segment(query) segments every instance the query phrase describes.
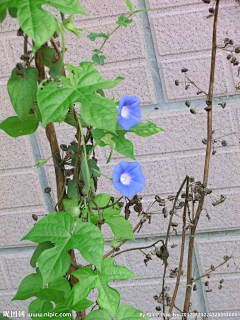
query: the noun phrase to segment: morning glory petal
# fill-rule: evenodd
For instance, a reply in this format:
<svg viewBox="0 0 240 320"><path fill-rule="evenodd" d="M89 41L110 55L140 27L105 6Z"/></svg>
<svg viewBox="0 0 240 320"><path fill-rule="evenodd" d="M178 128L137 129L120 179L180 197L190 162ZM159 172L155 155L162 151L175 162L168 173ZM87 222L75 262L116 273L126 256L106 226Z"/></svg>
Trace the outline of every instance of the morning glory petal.
<svg viewBox="0 0 240 320"><path fill-rule="evenodd" d="M118 113L118 121L120 125L124 130L128 130L139 123L141 121L140 102L139 98L135 96L128 96L126 95L121 98L119 102Z"/></svg>
<svg viewBox="0 0 240 320"><path fill-rule="evenodd" d="M132 197L134 196L141 191L142 191L145 186L145 178L142 172L142 168L140 164L137 162L131 162L121 161L115 166L114 171L112 175L114 186L122 195L128 197Z"/></svg>

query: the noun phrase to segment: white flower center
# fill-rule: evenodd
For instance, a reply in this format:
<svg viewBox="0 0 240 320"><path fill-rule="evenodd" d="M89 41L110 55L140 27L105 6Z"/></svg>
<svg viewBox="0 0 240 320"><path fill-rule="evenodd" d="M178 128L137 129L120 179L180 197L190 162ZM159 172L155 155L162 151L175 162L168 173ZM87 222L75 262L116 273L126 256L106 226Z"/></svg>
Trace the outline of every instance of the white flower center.
<svg viewBox="0 0 240 320"><path fill-rule="evenodd" d="M128 114L128 108L125 106L124 105L121 111L121 115L123 118L127 118Z"/></svg>
<svg viewBox="0 0 240 320"><path fill-rule="evenodd" d="M130 183L131 179L130 175L126 173L125 173L121 175L120 180L122 184L127 185Z"/></svg>

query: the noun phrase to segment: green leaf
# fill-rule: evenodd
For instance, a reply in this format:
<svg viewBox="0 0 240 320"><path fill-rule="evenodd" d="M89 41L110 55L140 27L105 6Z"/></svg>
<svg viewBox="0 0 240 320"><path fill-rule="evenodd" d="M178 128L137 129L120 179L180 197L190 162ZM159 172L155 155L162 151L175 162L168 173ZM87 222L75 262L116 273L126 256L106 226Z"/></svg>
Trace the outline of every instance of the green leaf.
<svg viewBox="0 0 240 320"><path fill-rule="evenodd" d="M102 217L104 220L110 227L114 235L119 239L126 239L135 240L131 224L128 219L127 221L124 216L119 215L122 209L123 208L119 207L117 204L113 206L106 209L102 210ZM99 207L103 207L107 206L111 204L111 199L109 195L105 194L98 194L94 199L94 200L97 204Z"/></svg>
<svg viewBox="0 0 240 320"><path fill-rule="evenodd" d="M124 137L125 133L124 131L122 132L118 132L118 134L117 135L113 135L112 139L115 143L115 145L114 149L118 152L134 160L136 160L136 159L133 153L133 146L132 142Z"/></svg>
<svg viewBox="0 0 240 320"><path fill-rule="evenodd" d="M100 65L104 65L104 61L106 58L106 56L102 55L99 56L98 54L94 54L92 57L92 60L96 63Z"/></svg>
<svg viewBox="0 0 240 320"><path fill-rule="evenodd" d="M122 26L127 27L128 25L128 24L132 23L133 19L130 19L125 16L126 15L121 15L116 22L118 24Z"/></svg>
<svg viewBox="0 0 240 320"><path fill-rule="evenodd" d="M43 301L39 299L36 299L29 304L29 308L28 309L29 313L37 314L38 313L40 314L50 312L52 310L53 306L51 302L47 301ZM39 320L43 317L32 317L33 320ZM44 318L47 320L50 318Z"/></svg>
<svg viewBox="0 0 240 320"><path fill-rule="evenodd" d="M67 116L68 109L74 102L81 102L81 108L80 112L83 120L87 125L103 129L107 126L109 131L115 132L117 120L117 109L113 101L95 94L95 91L101 89L110 89L116 86L124 78L118 78L115 80L106 80L101 77L98 70L94 69L94 63L90 62L83 62L79 65L83 68L74 67L74 75L71 71L71 66L67 65L72 78L68 79L59 75L60 83L51 82L46 86L40 85L37 96L39 109L42 116L42 125L45 126L49 123Z"/></svg>
<svg viewBox="0 0 240 320"><path fill-rule="evenodd" d="M128 132L122 129L118 130L116 130L116 134L111 133L113 132L109 132L106 130L95 129L93 130L92 131L93 137L96 142L99 146L106 146L107 144L114 148L116 151L134 160L136 160L136 159L133 152L133 145L131 141L125 138L125 133Z"/></svg>
<svg viewBox="0 0 240 320"><path fill-rule="evenodd" d="M9 8L8 10L9 14L12 18L17 18L17 8Z"/></svg>
<svg viewBox="0 0 240 320"><path fill-rule="evenodd" d="M39 122L39 121L35 116L34 114L29 114L24 121L22 121L16 116L12 117L8 117L7 119L0 123L0 129L4 130L7 134L13 137L16 137L24 135L28 135L33 133L37 130Z"/></svg>
<svg viewBox="0 0 240 320"><path fill-rule="evenodd" d="M96 161L92 160L94 159L89 159L88 162L90 172L93 177L100 177L101 175L101 174L96 172L96 171L90 169L96 169L94 170L100 171L99 167L97 166Z"/></svg>
<svg viewBox="0 0 240 320"><path fill-rule="evenodd" d="M38 294L38 298L43 301L53 301L54 303L63 302L64 300L64 292L60 291L55 288L54 289L44 288L45 289L40 289Z"/></svg>
<svg viewBox="0 0 240 320"><path fill-rule="evenodd" d="M50 69L49 73L52 78L57 79L59 78L57 76L62 74L62 66L61 61L58 56L57 51L56 53L55 49L48 47L44 47L40 49L42 53L43 63L46 66Z"/></svg>
<svg viewBox="0 0 240 320"><path fill-rule="evenodd" d="M30 67L28 68L24 68L20 71L21 75L17 74L18 69L16 68L13 69L12 73L7 85L8 91L12 105L19 118L23 121L29 113L35 99L37 91L38 71L35 67Z"/></svg>
<svg viewBox="0 0 240 320"><path fill-rule="evenodd" d="M77 194L77 188L75 179L71 180L70 180L68 184L68 187L67 192L68 198L72 198L76 196Z"/></svg>
<svg viewBox="0 0 240 320"><path fill-rule="evenodd" d="M92 32L87 36L90 40L94 41L97 40L95 39L99 37L103 38L108 39L108 36L106 34L102 33L94 33Z"/></svg>
<svg viewBox="0 0 240 320"><path fill-rule="evenodd" d="M47 163L47 161L52 157L47 158L49 159L40 159L34 166L38 167L38 168L46 163Z"/></svg>
<svg viewBox="0 0 240 320"><path fill-rule="evenodd" d="M111 288L108 284L109 281L116 280L125 280L136 276L126 268L121 266L116 266L114 263L114 258L104 258L102 264L102 272L98 271L94 272L91 268L84 267L72 273L74 276L79 279L79 282L74 286L71 294L70 299L73 297L74 302L76 302L80 299L87 297L89 293L93 288L97 288L99 293L97 300L98 304L104 309L114 315L116 314L119 305L120 299L120 295L117 290Z"/></svg>
<svg viewBox="0 0 240 320"><path fill-rule="evenodd" d="M108 144L106 143L101 139L107 134L107 131L105 130L99 129L95 129L93 130L92 131L93 139L94 139L96 143L100 146L105 146Z"/></svg>
<svg viewBox="0 0 240 320"><path fill-rule="evenodd" d="M128 131L131 132L132 132L139 136L146 137L150 136L164 130L158 127L153 123L150 121L149 121L146 123L140 122L139 124L133 127Z"/></svg>
<svg viewBox="0 0 240 320"><path fill-rule="evenodd" d="M19 1L15 0L2 0L0 3L0 11L1 11L7 8L18 8L17 14L20 25L23 31L30 37L34 40L35 44L35 50L50 39L50 38L54 33L56 29L56 21L51 13L42 9L42 5L46 4L55 8L61 12L67 14L86 14L86 13L80 4L78 0L23 0Z"/></svg>
<svg viewBox="0 0 240 320"><path fill-rule="evenodd" d="M30 261L30 265L34 268L36 267L36 262L37 262L40 255L43 251L53 247L54 245L50 242L46 242L42 243L39 243L34 252Z"/></svg>
<svg viewBox="0 0 240 320"><path fill-rule="evenodd" d="M71 288L70 284L67 279L62 277L63 278L59 278L53 281L48 284L48 288L60 290L62 292L64 292L65 299L71 292Z"/></svg>
<svg viewBox="0 0 240 320"><path fill-rule="evenodd" d="M83 178L83 180L88 191L89 191L90 187L90 172L89 170L87 158L85 156L83 152L81 152L81 171Z"/></svg>
<svg viewBox="0 0 240 320"><path fill-rule="evenodd" d="M79 202L78 197L76 194L75 196L71 198L67 198L63 199L63 201L65 212L67 212L71 214L74 219L75 219L79 216L80 212L80 211L78 203Z"/></svg>
<svg viewBox="0 0 240 320"><path fill-rule="evenodd" d="M11 320L9 318L5 316L1 313L0 314L0 320L7 320L5 319Z"/></svg>
<svg viewBox="0 0 240 320"><path fill-rule="evenodd" d="M19 286L18 290L16 294L12 300L25 300L31 297L37 296L40 288L43 288L43 282L42 275L38 273L34 273L29 275L24 278Z"/></svg>
<svg viewBox="0 0 240 320"><path fill-rule="evenodd" d="M73 114L68 112L66 118L64 119L64 123L65 122L70 125L74 127L77 127L75 119Z"/></svg>
<svg viewBox="0 0 240 320"><path fill-rule="evenodd" d="M72 310L77 311L81 311L86 309L90 307L93 303L93 302L87 299L84 299L80 301L76 304L72 306L71 307Z"/></svg>
<svg viewBox="0 0 240 320"><path fill-rule="evenodd" d="M137 10L133 12L134 14L143 12L152 11L156 11L156 9L140 9L142 10Z"/></svg>
<svg viewBox="0 0 240 320"><path fill-rule="evenodd" d="M133 6L130 0L126 0L126 3L131 13L133 10Z"/></svg>
<svg viewBox="0 0 240 320"><path fill-rule="evenodd" d="M85 318L85 320L112 320L112 317L109 312L108 312L104 310L97 310L90 312Z"/></svg>
<svg viewBox="0 0 240 320"><path fill-rule="evenodd" d="M120 306L117 312L117 314L115 320L135 320L144 319L148 320L147 316L141 311L131 306L127 305L124 305Z"/></svg>
<svg viewBox="0 0 240 320"><path fill-rule="evenodd" d="M22 240L28 240L39 243L50 241L55 243L54 247L44 251L40 255L38 262L39 268L43 278L43 285L64 275L68 270L70 263L70 257L67 251L74 248L79 250L83 258L88 262L95 265L101 269L101 265L103 253L104 241L100 230L92 224L85 222L87 223L78 224L74 229L72 234L71 232L74 226L74 221L72 217L69 213L61 212L53 213L46 216L39 221L34 226Z"/></svg>
<svg viewBox="0 0 240 320"><path fill-rule="evenodd" d="M0 23L1 23L5 20L7 13L7 11L6 10L2 10L1 12L0 10Z"/></svg>

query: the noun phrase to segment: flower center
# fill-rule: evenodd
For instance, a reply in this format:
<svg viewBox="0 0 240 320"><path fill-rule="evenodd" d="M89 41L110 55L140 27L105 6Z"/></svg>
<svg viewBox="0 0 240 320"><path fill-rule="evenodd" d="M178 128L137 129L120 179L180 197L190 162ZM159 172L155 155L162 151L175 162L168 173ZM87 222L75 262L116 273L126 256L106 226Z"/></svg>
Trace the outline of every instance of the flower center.
<svg viewBox="0 0 240 320"><path fill-rule="evenodd" d="M121 111L121 115L123 118L127 118L128 114L128 108L125 106L124 105Z"/></svg>
<svg viewBox="0 0 240 320"><path fill-rule="evenodd" d="M122 184L127 185L130 183L131 179L130 175L126 173L125 173L121 175L120 180Z"/></svg>

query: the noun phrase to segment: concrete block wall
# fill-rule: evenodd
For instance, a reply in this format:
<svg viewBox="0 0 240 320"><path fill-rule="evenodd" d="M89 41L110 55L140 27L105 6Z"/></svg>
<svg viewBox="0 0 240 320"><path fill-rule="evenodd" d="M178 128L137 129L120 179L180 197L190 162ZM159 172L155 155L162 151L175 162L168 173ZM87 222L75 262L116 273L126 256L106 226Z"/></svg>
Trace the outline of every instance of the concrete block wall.
<svg viewBox="0 0 240 320"><path fill-rule="evenodd" d="M204 109L204 97L196 95L197 90L191 86L188 90L184 90L184 85L174 86L174 80L185 81L180 69L187 66L190 78L205 91L208 87L212 24L212 19L207 17L209 7L200 0L160 0L133 0L134 7L139 9L146 8L157 9L153 12L138 14L129 28L120 28L107 44L104 52L107 56L106 65L98 68L104 77L125 76L126 80L107 94L119 98L125 94L136 95L141 99L143 120L151 120L166 131L149 138L142 138L128 133L128 138L133 142L137 161L141 163L146 179L146 186L142 193L145 208L153 201L155 194L165 197L176 192L186 174L194 176L196 180L202 180L205 149L201 139L206 138L206 113ZM216 153L211 160L209 184L215 195L223 193L227 198L223 204L213 207L208 197L203 210L209 213L210 221L203 211L197 232L194 256L194 273L196 277L204 273L212 265L216 266L223 261L223 256L233 254L233 258L226 264L216 270L208 280L212 292L206 292L205 278L197 284L197 288L192 297L192 309L201 312L236 312L240 318L240 300L239 296L240 282L239 268L240 240L240 217L239 210L240 177L239 170L240 164L239 139L230 133L236 133L239 138L239 110L240 96L234 85L239 82L238 71L229 64L224 51L218 51L216 73L214 108L213 106L215 138L226 136L227 146L216 145ZM52 195L56 200L56 190L53 167L50 160L44 167L37 169L33 166L40 158L49 158L50 152L44 130L39 128L35 134L28 137L12 138L0 131L0 147L1 151L0 164L1 197L0 214L1 235L0 246L0 310L27 310L28 303L21 301L10 302L22 279L33 270L28 263L34 250L34 243L19 240L33 227L32 213L38 214L39 218L54 210L51 200L42 190L49 185L52 189ZM86 36L91 32L106 32L112 30L118 16L128 12L124 0L106 1L84 0L80 2L90 15L85 17L75 16L76 26L85 30L81 39L77 39L68 34L66 41L66 61L76 65L81 61L91 59L92 50L98 47L102 40L92 42ZM116 257L116 263L124 265L137 274L138 278L112 284L120 290L122 304L128 303L150 314L156 313L156 304L152 297L160 291L163 268L161 261L155 257L146 267L143 262L143 255L137 251ZM8 18L1 28L0 77L1 103L0 112L0 121L14 114L6 89L6 84L11 71L21 54L21 39L16 36L18 21ZM218 41L220 45L225 37L233 38L236 43L240 43L240 30L239 26L240 6L235 0L221 0L219 18ZM162 215L153 215L152 224L145 224L141 231L136 234L136 242L127 242L123 249L134 246L147 245L159 239L164 239L168 222ZM119 154L114 153L110 164L106 165L109 149L98 147L96 152L101 170L110 176L116 163L127 159ZM171 236L171 244L179 244L170 251L169 265L171 269L177 268L180 251L181 231L181 220L176 218L178 224L178 235ZM56 125L59 144L72 142L75 131L63 125ZM110 192L115 196L119 195L104 178L100 178L99 192ZM184 284L186 280L183 276L176 305L180 307L185 288ZM193 107L197 107L195 115L190 113L184 102L187 98ZM107 241L111 241L111 233L108 227L104 227L104 234ZM172 294L174 286L174 279L167 277L167 283ZM139 220L133 212L130 219L134 226ZM217 103L227 101L227 107L223 110ZM225 279L222 290L218 289L220 279ZM236 319L236 317L221 316L222 320ZM151 210L159 212L159 207L155 205ZM183 268L186 276L186 255ZM153 315L149 319L157 319ZM217 317L209 316L211 320Z"/></svg>

